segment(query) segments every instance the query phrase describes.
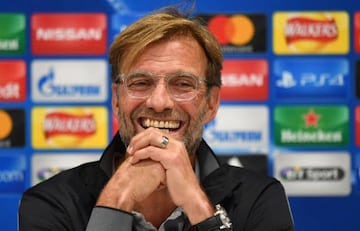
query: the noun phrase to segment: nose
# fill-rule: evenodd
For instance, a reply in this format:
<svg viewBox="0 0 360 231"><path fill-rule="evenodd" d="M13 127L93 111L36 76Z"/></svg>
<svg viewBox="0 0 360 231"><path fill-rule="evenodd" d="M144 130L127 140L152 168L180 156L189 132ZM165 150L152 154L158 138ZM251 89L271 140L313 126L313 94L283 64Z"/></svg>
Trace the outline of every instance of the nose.
<svg viewBox="0 0 360 231"><path fill-rule="evenodd" d="M167 90L166 83L163 79L158 81L155 88L152 93L146 100L146 106L152 109L157 112L161 112L174 107L174 102L169 94Z"/></svg>

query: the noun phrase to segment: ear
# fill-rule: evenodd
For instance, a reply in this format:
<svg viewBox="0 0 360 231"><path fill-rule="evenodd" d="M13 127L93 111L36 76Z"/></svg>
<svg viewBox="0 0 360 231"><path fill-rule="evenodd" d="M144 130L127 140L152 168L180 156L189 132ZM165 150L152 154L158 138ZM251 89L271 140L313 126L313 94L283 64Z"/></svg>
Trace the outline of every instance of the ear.
<svg viewBox="0 0 360 231"><path fill-rule="evenodd" d="M205 123L207 123L211 121L215 118L217 112L220 104L220 88L216 86L213 86L210 90L210 94L208 98L207 104L207 108L205 120Z"/></svg>
<svg viewBox="0 0 360 231"><path fill-rule="evenodd" d="M119 98L118 85L114 83L113 82L111 86L112 94L112 101L111 99L112 107L112 112L114 116L117 120L118 116L119 106Z"/></svg>

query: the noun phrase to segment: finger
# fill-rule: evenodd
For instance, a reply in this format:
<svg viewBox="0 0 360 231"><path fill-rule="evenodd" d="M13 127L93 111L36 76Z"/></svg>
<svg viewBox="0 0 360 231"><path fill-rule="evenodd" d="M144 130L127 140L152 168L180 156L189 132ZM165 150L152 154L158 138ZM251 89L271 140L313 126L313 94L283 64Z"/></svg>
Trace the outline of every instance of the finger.
<svg viewBox="0 0 360 231"><path fill-rule="evenodd" d="M160 148L166 148L170 140L167 136L158 129L156 128L149 128L144 131L138 134L132 138L130 143L127 149L127 152L131 155L138 150L144 148L148 146L152 146Z"/></svg>
<svg viewBox="0 0 360 231"><path fill-rule="evenodd" d="M166 154L165 152L161 150L157 147L152 146L148 146L146 147L138 150L134 152L129 160L131 164L135 164L143 160L145 160L150 159L154 161L161 162Z"/></svg>
<svg viewBox="0 0 360 231"><path fill-rule="evenodd" d="M191 165L188 155L184 146L182 142L176 140L172 140L168 145L166 149L160 148L153 146L148 146L144 148L138 150L134 152L131 156L131 164L134 164L140 161L148 159L155 161L160 162L164 169L168 169L172 166L177 168L185 164L186 166L187 164Z"/></svg>

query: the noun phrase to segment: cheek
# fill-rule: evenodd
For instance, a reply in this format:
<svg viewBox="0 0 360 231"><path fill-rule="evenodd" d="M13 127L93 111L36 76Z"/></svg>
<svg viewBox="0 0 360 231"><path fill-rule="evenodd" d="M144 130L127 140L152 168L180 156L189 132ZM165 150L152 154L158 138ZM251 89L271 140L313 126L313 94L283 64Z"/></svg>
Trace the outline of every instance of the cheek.
<svg viewBox="0 0 360 231"><path fill-rule="evenodd" d="M122 87L121 86L118 92L118 98L117 96L118 101L119 111L124 112L132 111L140 102L137 101L139 100L135 100L128 97L126 93Z"/></svg>
<svg viewBox="0 0 360 231"><path fill-rule="evenodd" d="M132 123L132 121L131 120L136 117L140 110L141 112L143 109L144 100L138 100L130 99L127 97L122 97L120 96L118 112L118 119L122 121L124 122L122 123Z"/></svg>
<svg viewBox="0 0 360 231"><path fill-rule="evenodd" d="M136 100L127 99L126 97L122 97L124 98L120 98L119 103L119 111L128 115L138 108L141 103L136 101Z"/></svg>
<svg viewBox="0 0 360 231"><path fill-rule="evenodd" d="M203 119L203 114L205 105L203 101L202 100L198 100L191 103L192 104L187 104L181 105L182 110L187 113L192 121L201 122L199 121Z"/></svg>

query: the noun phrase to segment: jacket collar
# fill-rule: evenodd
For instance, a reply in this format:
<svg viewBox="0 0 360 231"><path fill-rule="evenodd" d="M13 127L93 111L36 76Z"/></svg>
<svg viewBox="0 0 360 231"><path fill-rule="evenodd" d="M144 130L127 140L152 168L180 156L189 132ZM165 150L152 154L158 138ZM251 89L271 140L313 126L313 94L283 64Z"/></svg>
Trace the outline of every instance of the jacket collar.
<svg viewBox="0 0 360 231"><path fill-rule="evenodd" d="M115 162L116 158L120 158L124 157L126 152L126 148L120 137L119 133L117 132L115 136L113 138L111 142L104 151L100 160L100 167L106 174L109 178L112 176L115 166Z"/></svg>

